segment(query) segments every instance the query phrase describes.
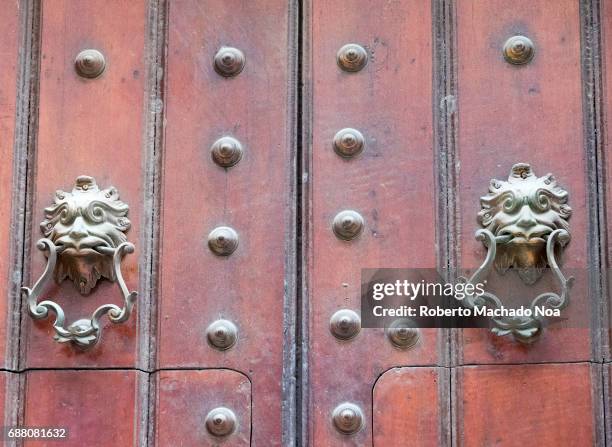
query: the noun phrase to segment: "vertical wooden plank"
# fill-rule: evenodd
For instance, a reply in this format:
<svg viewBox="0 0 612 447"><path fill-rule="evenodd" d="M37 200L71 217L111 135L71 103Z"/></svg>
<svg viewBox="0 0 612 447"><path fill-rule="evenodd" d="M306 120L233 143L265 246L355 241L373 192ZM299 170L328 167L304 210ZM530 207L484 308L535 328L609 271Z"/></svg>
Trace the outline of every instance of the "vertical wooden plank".
<svg viewBox="0 0 612 447"><path fill-rule="evenodd" d="M247 376L232 370L204 370L202 371L163 371L156 373L158 389L156 434L156 446L173 446L216 446L222 443L233 446L249 446L251 434L251 384ZM225 407L232 411L237 419L234 431L225 437L213 436L206 427L207 414L218 407Z"/></svg>
<svg viewBox="0 0 612 447"><path fill-rule="evenodd" d="M458 445L467 447L489 445L518 446L532 445L545 446L570 445L599 445L593 415L593 408L600 405L593 400L591 390L593 377L590 363L558 364L479 366L459 367L455 373L455 384L458 388Z"/></svg>
<svg viewBox="0 0 612 447"><path fill-rule="evenodd" d="M3 371L0 371L0 403L2 403L0 406L0 420L3 426L6 426L5 421L5 400L6 392L7 378L11 373ZM10 413L10 408L9 411Z"/></svg>
<svg viewBox="0 0 612 447"><path fill-rule="evenodd" d="M502 0L495 0L485 3L472 0L460 0L457 4L458 110L459 114L457 179L457 194L460 234L458 251L462 268L476 268L484 260L485 248L472 237L477 226L476 217L480 208L479 197L486 194L491 178L506 179L513 164L521 162L530 163L536 174L542 176L551 171L569 194L573 214L570 220L572 240L563 257L563 268L585 273L577 274L570 305L564 312L564 316L571 318L581 314L588 316L583 328L550 329L532 346L526 347L507 337L498 337L485 330L464 330L460 342L461 360L467 363L550 361L575 361L591 359L590 331L587 327L590 305L587 269L590 265L588 241L592 229L588 220L587 179L583 139L579 2L572 0L555 2L520 0L510 7ZM507 38L518 34L527 35L535 44L535 58L524 66L515 66L503 61L502 48ZM503 296L504 290L495 291Z"/></svg>
<svg viewBox="0 0 612 447"><path fill-rule="evenodd" d="M34 244L40 235L38 225L43 219L43 209L52 203L53 193L58 189L71 190L77 176L83 174L94 176L101 187L113 185L118 188L122 200L130 205L131 229L127 236L137 247L136 254L126 257L122 265L125 280L131 289L138 289L138 264L142 215L142 126L144 89L143 85L145 2L59 0L43 2L42 11L39 126L33 185L33 215L31 233ZM27 323L27 367L86 366L127 366L135 364L136 319L134 315L126 324L114 326L105 322L104 341L93 350L83 355L70 346L57 344L52 339L51 322ZM49 288L48 297L59 302L66 310L69 321L89 316L97 306L108 302L121 303L121 297L116 285L103 279L89 297L81 296L70 281ZM75 57L82 49L97 48L106 57L106 69L98 79L86 79L78 76L74 68ZM31 251L31 282L42 272L45 258L33 245Z"/></svg>
<svg viewBox="0 0 612 447"><path fill-rule="evenodd" d="M607 321L604 322L604 327L608 330L603 332L603 337L607 345L604 354L608 361L612 360L612 244L609 243L612 239L612 156L608 155L612 152L612 20L612 4L608 1L602 1L601 6L601 34L602 44L601 48L602 60L602 79L603 87L602 98L604 119L603 123L604 149L601 161L601 167L604 173L602 195L604 202L607 227L601 233L606 237L602 242L606 243L605 260L607 287Z"/></svg>
<svg viewBox="0 0 612 447"><path fill-rule="evenodd" d="M445 437L445 428L440 422L442 418L440 412L449 410L445 407L440 407L440 402L444 397L445 393L439 390L448 384L444 377L447 373L445 369L433 368L394 368L384 373L376 382L373 392L373 445L386 447L419 446L434 446L445 445L448 441Z"/></svg>
<svg viewBox="0 0 612 447"><path fill-rule="evenodd" d="M436 268L435 216L437 211L432 143L432 52L431 3L421 1L383 2L372 11L371 2L359 0L343 1L314 1L308 2L305 66L306 97L305 136L308 153L305 164L307 179L304 253L307 257L305 290L307 294L308 383L309 442L313 445L366 445L372 443L372 428L370 424L354 436L340 436L330 421L331 412L341 402L350 401L361 405L367 421L372 421L372 387L379 374L393 366L435 364L440 361L439 345L443 344L437 330L423 330L419 344L408 351L397 350L389 343L382 330L364 329L353 341L339 342L329 332L329 319L340 308L360 309L360 269L371 267ZM365 229L359 238L350 242L338 240L331 231L333 216L345 209L357 210L365 218ZM332 144L335 133L346 127L352 127L363 133L366 143L363 153L352 159L343 159L335 153ZM336 52L346 43L358 43L367 49L369 60L364 69L355 73L343 72L336 63Z"/></svg>
<svg viewBox="0 0 612 447"><path fill-rule="evenodd" d="M605 439L611 439L612 433L612 364L608 363L603 365L602 370L603 379L602 384L603 391L602 394L604 413L605 416L604 421Z"/></svg>
<svg viewBox="0 0 612 447"><path fill-rule="evenodd" d="M65 446L104 445L126 446L135 445L137 401L136 396L136 389L144 374L137 371L97 371L79 370L59 371L28 371L27 378L24 426L33 427L66 427L70 436L60 444ZM25 441L25 445L55 445L59 442L42 442L38 440Z"/></svg>
<svg viewBox="0 0 612 447"><path fill-rule="evenodd" d="M283 392L283 361L286 349L292 352L292 307L294 303L294 274L292 268L295 241L294 224L294 135L292 67L294 63L289 21L296 20L295 3L277 0L265 2L177 0L169 5L166 100L166 142L163 160L158 355L159 367L229 367L247 375L253 384L253 445L281 445L284 400L291 407L290 386ZM244 149L242 160L227 170L213 163L210 148L216 140L226 135L239 139ZM238 328L237 345L226 351L217 351L207 342L206 328L219 317L231 320ZM244 53L246 61L243 71L233 78L222 77L212 68L215 55L222 46L236 47ZM239 234L237 251L227 257L215 256L207 246L207 235L217 226L230 226ZM294 360L288 357L285 367L291 368Z"/></svg>
<svg viewBox="0 0 612 447"><path fill-rule="evenodd" d="M612 3L608 1L602 1L600 7L600 20L602 68L601 78L603 89L601 98L603 107L603 133L604 139L599 168L603 170L601 197L604 208L602 217L606 218L607 227L602 229L601 234L603 238L602 243L604 247L604 278L607 294L604 298L606 304L607 316L603 315L603 324L602 339L604 364L602 368L602 383L603 391L602 396L605 416L604 423L606 438L609 442L612 438L612 364L608 362L612 361L612 247L610 243L612 239L612 158L610 154L612 150Z"/></svg>
<svg viewBox="0 0 612 447"><path fill-rule="evenodd" d="M12 264L15 260L12 254L11 240L17 229L11 222L11 217L15 207L19 207L21 203L12 201L16 195L13 189L15 174L16 160L14 156L14 131L16 123L16 103L18 67L19 33L19 3L11 0L0 9L0 27L3 31L3 37L0 43L0 108L2 112L0 116L0 169L0 254L0 313L0 317L5 324L0 324L0 351L4 354L0 356L0 367L12 367L12 359L5 358L5 352L10 356L13 352L7 349L7 329L12 326L10 322L12 314L8 312L9 306L8 300L9 292L14 281L11 275L14 268Z"/></svg>

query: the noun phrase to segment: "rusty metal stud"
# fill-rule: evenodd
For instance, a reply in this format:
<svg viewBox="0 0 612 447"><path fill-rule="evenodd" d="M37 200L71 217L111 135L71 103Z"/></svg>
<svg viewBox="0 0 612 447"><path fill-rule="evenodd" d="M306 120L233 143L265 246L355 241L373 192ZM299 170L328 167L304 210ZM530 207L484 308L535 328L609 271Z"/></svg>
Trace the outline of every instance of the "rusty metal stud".
<svg viewBox="0 0 612 447"><path fill-rule="evenodd" d="M245 57L243 52L236 48L230 47L221 47L216 54L214 58L214 68L219 75L226 77L232 77L238 75L243 70L245 63Z"/></svg>
<svg viewBox="0 0 612 447"><path fill-rule="evenodd" d="M533 42L527 37L518 35L510 38L505 42L503 49L504 58L510 63L514 65L522 65L531 61L534 55L535 51Z"/></svg>
<svg viewBox="0 0 612 447"><path fill-rule="evenodd" d="M348 402L346 402L339 405L333 410L332 417L333 423L337 430L344 434L349 435L356 433L363 427L364 421L364 416L362 411L358 405Z"/></svg>
<svg viewBox="0 0 612 447"><path fill-rule="evenodd" d="M96 78L102 74L106 65L104 56L100 51L93 49L87 49L82 51L76 56L75 63L75 68L79 76L87 78Z"/></svg>
<svg viewBox="0 0 612 447"><path fill-rule="evenodd" d="M361 328L361 321L359 315L351 309L341 309L333 314L330 320L330 332L337 338L343 340L348 340L356 336L359 332Z"/></svg>
<svg viewBox="0 0 612 447"><path fill-rule="evenodd" d="M414 323L408 319L400 319L394 321L386 331L387 336L392 344L396 347L402 349L407 349L413 347L419 339L419 330L413 327Z"/></svg>
<svg viewBox="0 0 612 447"><path fill-rule="evenodd" d="M207 339L211 346L219 350L227 350L236 344L237 336L237 328L230 320L219 319L210 324L207 329L206 332Z"/></svg>
<svg viewBox="0 0 612 447"><path fill-rule="evenodd" d="M233 411L225 407L217 407L209 412L205 420L205 424L208 431L211 434L218 437L222 437L227 436L233 433L237 425L237 420Z"/></svg>
<svg viewBox="0 0 612 447"><path fill-rule="evenodd" d="M345 128L336 133L333 143L335 152L342 157L350 158L360 153L364 147L364 137L358 130L350 128Z"/></svg>
<svg viewBox="0 0 612 447"><path fill-rule="evenodd" d="M230 227L224 226L220 226L211 231L208 237L208 246L212 252L219 256L228 256L234 252L238 246L239 241L237 232Z"/></svg>
<svg viewBox="0 0 612 447"><path fill-rule="evenodd" d="M237 139L230 137L223 137L214 142L211 148L211 153L213 161L220 166L227 168L235 165L241 160L243 152L242 145Z"/></svg>
<svg viewBox="0 0 612 447"><path fill-rule="evenodd" d="M365 49L361 45L350 43L341 47L337 54L337 62L341 69L348 72L357 72L364 68L368 60L368 55Z"/></svg>
<svg viewBox="0 0 612 447"><path fill-rule="evenodd" d="M358 237L363 230L364 224L364 219L358 212L351 210L345 210L336 215L333 221L333 231L337 237L343 240L349 241Z"/></svg>

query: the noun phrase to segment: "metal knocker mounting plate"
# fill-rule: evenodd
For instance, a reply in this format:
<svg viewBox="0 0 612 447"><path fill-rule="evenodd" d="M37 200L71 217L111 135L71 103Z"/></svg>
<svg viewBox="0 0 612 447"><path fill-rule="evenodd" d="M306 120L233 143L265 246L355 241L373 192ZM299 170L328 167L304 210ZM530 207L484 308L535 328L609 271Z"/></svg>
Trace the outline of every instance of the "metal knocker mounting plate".
<svg viewBox="0 0 612 447"><path fill-rule="evenodd" d="M42 275L32 288L23 287L22 292L26 295L29 314L35 319L45 319L51 310L57 316L53 325L56 334L54 338L61 343L71 342L82 349L89 349L101 339L100 319L107 314L111 323L121 323L129 320L138 292L128 290L122 276L120 264L125 254L134 252L134 245L128 242L125 233L131 226L127 216L129 208L119 197L117 190L112 186L104 190L99 189L93 177L79 175L71 192L56 190L54 204L45 209L45 219L41 224L41 230L45 237L38 241L37 247L47 255L47 265ZM117 283L125 300L122 308L114 304L106 304L97 308L89 318L79 319L66 327L64 311L60 305L50 300L38 301L46 285L53 277L58 284L67 278L72 281L81 294L88 295L102 277Z"/></svg>
<svg viewBox="0 0 612 447"><path fill-rule="evenodd" d="M548 266L559 285L560 293L548 292L536 296L530 303L531 315L536 315L535 308L539 306L561 310L569 304L569 292L574 278L565 278L558 265L557 259L571 238L568 221L572 211L567 204L569 193L559 186L551 173L539 178L534 174L529 164L520 163L513 166L507 181L491 180L488 194L481 198L481 210L478 214L478 219L483 228L476 231L476 239L482 241L488 250L485 261L468 280L461 279L474 285L483 281L489 274L493 265L502 274L512 268L527 285L534 284L542 275ZM513 335L516 340L525 343L532 343L542 331L542 317L533 316L492 318L495 326L491 331L498 335ZM464 305L471 309L482 306L498 309L504 307L502 301L492 293L486 292L479 295L469 293L463 301Z"/></svg>

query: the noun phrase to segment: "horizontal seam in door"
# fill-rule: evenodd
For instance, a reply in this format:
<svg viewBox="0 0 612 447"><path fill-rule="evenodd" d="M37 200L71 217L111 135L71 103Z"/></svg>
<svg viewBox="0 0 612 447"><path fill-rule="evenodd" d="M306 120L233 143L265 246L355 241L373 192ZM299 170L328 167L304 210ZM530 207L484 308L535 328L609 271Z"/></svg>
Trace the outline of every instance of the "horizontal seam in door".
<svg viewBox="0 0 612 447"><path fill-rule="evenodd" d="M83 367L85 368L71 367L62 368L54 367L33 367L16 370L3 368L0 368L0 372L16 373L18 374L33 371L138 371L151 374L166 371L194 371L217 370L229 370L244 374L241 370L225 367L213 367L174 367L158 368L150 370L145 370L140 368L126 367ZM534 362L526 363L522 362L500 363L469 363L451 366L432 364L423 364L419 365L411 364L392 366L380 374L382 374L388 370L400 368L443 368L451 370L463 367L485 366L489 367L494 366L502 367L509 366L551 365L591 364L594 365L608 365L612 364L612 360L599 361L585 360L577 360L575 361L564 361Z"/></svg>

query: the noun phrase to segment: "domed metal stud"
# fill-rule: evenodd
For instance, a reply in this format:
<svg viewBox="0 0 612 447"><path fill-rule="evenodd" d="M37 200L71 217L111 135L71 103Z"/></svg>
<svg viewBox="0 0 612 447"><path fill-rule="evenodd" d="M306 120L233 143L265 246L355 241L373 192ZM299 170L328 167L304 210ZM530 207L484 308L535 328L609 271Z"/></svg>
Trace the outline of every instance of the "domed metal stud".
<svg viewBox="0 0 612 447"><path fill-rule="evenodd" d="M408 319L400 319L394 321L386 331L387 336L392 344L396 347L402 349L407 349L413 347L419 339L419 330L414 327L414 323Z"/></svg>
<svg viewBox="0 0 612 447"><path fill-rule="evenodd" d="M520 36L513 36L506 41L503 48L504 57L506 61L514 65L522 65L531 61L535 52L534 44L528 37L518 35Z"/></svg>
<svg viewBox="0 0 612 447"><path fill-rule="evenodd" d="M238 235L234 229L224 226L213 229L208 237L208 245L211 251L217 255L222 256L228 256L234 252L238 246L239 238L238 240Z"/></svg>
<svg viewBox="0 0 612 447"><path fill-rule="evenodd" d="M345 128L336 133L333 143L335 152L340 156L348 158L355 156L363 150L364 146L364 137L358 130L350 128Z"/></svg>
<svg viewBox="0 0 612 447"><path fill-rule="evenodd" d="M361 328L361 323L359 315L351 309L341 309L333 314L330 320L330 332L337 338L343 340L348 340L356 336L359 332Z"/></svg>
<svg viewBox="0 0 612 447"><path fill-rule="evenodd" d="M337 54L337 62L341 69L348 72L357 72L364 68L368 60L368 55L365 49L361 45L350 43L352 44L347 44L340 48Z"/></svg>
<svg viewBox="0 0 612 447"><path fill-rule="evenodd" d="M230 320L219 319L210 324L206 331L207 339L211 346L219 350L227 350L235 345L237 338L237 328Z"/></svg>
<svg viewBox="0 0 612 447"><path fill-rule="evenodd" d="M336 215L333 221L333 231L337 237L343 240L349 241L359 236L363 230L364 224L364 219L360 214L352 210L345 210Z"/></svg>
<svg viewBox="0 0 612 447"><path fill-rule="evenodd" d="M230 137L223 137L214 142L211 148L211 153L213 161L220 166L226 168L236 165L241 160L243 152L242 145L237 139Z"/></svg>
<svg viewBox="0 0 612 447"><path fill-rule="evenodd" d="M104 56L100 51L93 49L87 49L82 51L76 56L75 63L75 69L79 76L87 78L96 78L102 74L106 65Z"/></svg>
<svg viewBox="0 0 612 447"><path fill-rule="evenodd" d="M352 403L346 402L339 405L333 410L332 417L333 423L337 430L344 434L349 435L356 433L363 427L364 421L364 416L360 407Z"/></svg>
<svg viewBox="0 0 612 447"><path fill-rule="evenodd" d="M209 433L215 436L220 437L228 436L234 432L237 425L237 420L233 411L225 407L219 407L210 411L206 417L205 422L206 427Z"/></svg>
<svg viewBox="0 0 612 447"><path fill-rule="evenodd" d="M223 47L219 49L214 58L214 68L219 75L226 77L232 77L237 75L243 70L245 63L245 57L243 52L238 49L231 47Z"/></svg>

